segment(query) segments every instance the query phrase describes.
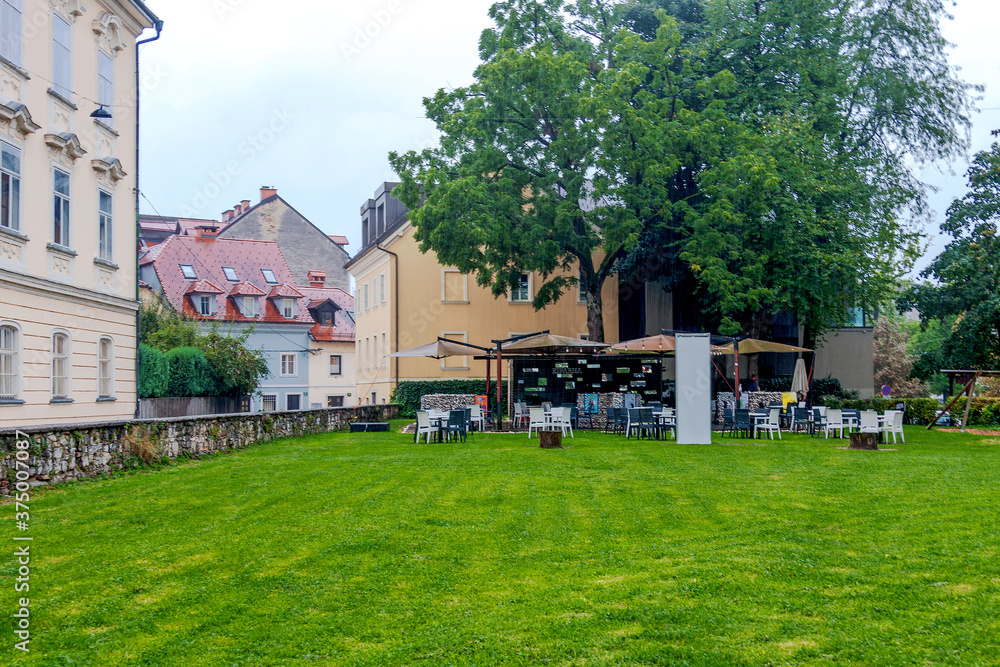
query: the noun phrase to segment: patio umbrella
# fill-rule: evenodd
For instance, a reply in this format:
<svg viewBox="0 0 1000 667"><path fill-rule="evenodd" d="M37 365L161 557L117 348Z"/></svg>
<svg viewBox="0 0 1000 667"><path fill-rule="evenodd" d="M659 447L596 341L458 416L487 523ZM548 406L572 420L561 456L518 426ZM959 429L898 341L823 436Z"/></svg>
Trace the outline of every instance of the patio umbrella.
<svg viewBox="0 0 1000 667"><path fill-rule="evenodd" d="M676 340L674 336L664 334L660 334L621 342L611 345L609 349L613 351L637 351L655 353L673 353L676 349Z"/></svg>
<svg viewBox="0 0 1000 667"><path fill-rule="evenodd" d="M768 341L757 339L747 338L739 341L738 351L740 355L763 353L781 353L804 352L811 352L812 350L805 348ZM716 354L734 354L733 345L734 344L730 343L717 348Z"/></svg>
<svg viewBox="0 0 1000 667"><path fill-rule="evenodd" d="M390 357L428 357L438 359L451 356L466 356L471 354L475 354L475 350L482 351L489 351L481 347L439 338L434 342L400 351L387 355Z"/></svg>
<svg viewBox="0 0 1000 667"><path fill-rule="evenodd" d="M506 353L512 351L549 353L564 352L574 352L583 353L592 352L609 347L606 343L594 342L578 338L557 335L549 333L541 333L511 342L502 345L502 351Z"/></svg>
<svg viewBox="0 0 1000 667"><path fill-rule="evenodd" d="M796 362L791 384L791 391L799 394L803 394L807 393L809 387L804 359L798 358Z"/></svg>

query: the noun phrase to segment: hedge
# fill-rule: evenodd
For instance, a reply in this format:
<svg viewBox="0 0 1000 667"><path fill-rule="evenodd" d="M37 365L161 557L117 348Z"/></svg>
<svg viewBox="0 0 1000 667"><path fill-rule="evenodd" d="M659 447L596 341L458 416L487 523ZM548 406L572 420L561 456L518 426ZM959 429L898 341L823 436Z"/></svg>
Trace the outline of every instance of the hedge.
<svg viewBox="0 0 1000 667"><path fill-rule="evenodd" d="M420 398L427 394L462 394L481 395L485 387L485 380L441 380L437 381L406 381L400 382L392 394L391 401L399 404L399 417L415 417L415 413L420 406ZM489 398L491 407L495 404L496 397L496 380L490 382ZM505 410L507 401L507 382L504 380L502 390L502 401Z"/></svg>
<svg viewBox="0 0 1000 667"><path fill-rule="evenodd" d="M1000 399L994 398L973 398L967 426L993 426L1000 425ZM953 422L960 422L964 415L967 398L963 396L958 399L950 411Z"/></svg>
<svg viewBox="0 0 1000 667"><path fill-rule="evenodd" d="M138 389L140 398L157 398L162 397L167 393L169 378L169 371L168 362L161 351L151 346L140 343L138 353Z"/></svg>
<svg viewBox="0 0 1000 667"><path fill-rule="evenodd" d="M174 397L203 396L211 387L211 375L209 367L203 353L200 349L192 347L177 347L167 352L165 356L169 366L169 378L167 396Z"/></svg>
<svg viewBox="0 0 1000 667"><path fill-rule="evenodd" d="M845 408L863 410L874 410L880 412L894 409L900 401L906 404L904 423L914 425L926 425L934 419L943 407L938 400L930 398L912 398L890 399L875 397L867 399L853 399L847 400L830 397L823 397L827 400L816 403L825 405L830 408ZM950 413L952 420L961 419L961 412L954 407Z"/></svg>

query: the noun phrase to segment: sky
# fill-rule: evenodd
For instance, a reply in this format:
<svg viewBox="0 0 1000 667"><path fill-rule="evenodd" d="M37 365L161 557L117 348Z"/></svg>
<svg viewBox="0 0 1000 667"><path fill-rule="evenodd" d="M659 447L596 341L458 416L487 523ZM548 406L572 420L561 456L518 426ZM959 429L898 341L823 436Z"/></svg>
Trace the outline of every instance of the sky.
<svg viewBox="0 0 1000 667"><path fill-rule="evenodd" d="M242 199L258 202L260 186L274 186L286 201L328 234L347 235L352 253L358 251L361 206L383 181L397 180L387 161L389 151L419 150L436 144L434 125L424 117L422 100L439 89L467 85L478 62L478 34L491 24L487 13L492 0L290 0L279 4L266 0L145 0L165 24L161 39L141 47L141 122L140 207L143 213L215 219ZM959 0L949 9L955 18L942 24L945 37L956 45L949 57L966 81L986 86L973 117L969 155L990 145L992 129L1000 129L1000 50L995 46L1000 4L995 0ZM945 239L935 232L951 200L964 193L968 159L926 168L921 177L935 192L929 197L934 214L928 228L928 250L918 269L944 248Z"/></svg>

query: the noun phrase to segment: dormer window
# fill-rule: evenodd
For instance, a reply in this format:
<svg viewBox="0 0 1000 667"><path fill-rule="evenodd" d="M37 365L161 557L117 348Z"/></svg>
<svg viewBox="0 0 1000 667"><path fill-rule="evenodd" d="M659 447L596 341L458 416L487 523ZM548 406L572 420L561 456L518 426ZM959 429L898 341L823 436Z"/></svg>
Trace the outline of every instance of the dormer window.
<svg viewBox="0 0 1000 667"><path fill-rule="evenodd" d="M196 295L196 301L195 301L199 314L203 316L212 316L215 312L215 297L210 295Z"/></svg>
<svg viewBox="0 0 1000 667"><path fill-rule="evenodd" d="M226 278L230 282L239 282L238 276L234 268L230 267L222 267Z"/></svg>
<svg viewBox="0 0 1000 667"><path fill-rule="evenodd" d="M272 269L260 269L266 283L272 285L277 285L278 282Z"/></svg>
<svg viewBox="0 0 1000 667"><path fill-rule="evenodd" d="M186 264L181 264L180 267L184 278L190 280L197 280L197 275L192 265Z"/></svg>
<svg viewBox="0 0 1000 667"><path fill-rule="evenodd" d="M236 298L236 302L241 314L245 317L254 318L257 316L257 305L258 301L256 297L248 296L241 296Z"/></svg>
<svg viewBox="0 0 1000 667"><path fill-rule="evenodd" d="M283 317L287 319L293 319L295 316L295 304L296 300L292 298L282 298L280 301L281 312Z"/></svg>

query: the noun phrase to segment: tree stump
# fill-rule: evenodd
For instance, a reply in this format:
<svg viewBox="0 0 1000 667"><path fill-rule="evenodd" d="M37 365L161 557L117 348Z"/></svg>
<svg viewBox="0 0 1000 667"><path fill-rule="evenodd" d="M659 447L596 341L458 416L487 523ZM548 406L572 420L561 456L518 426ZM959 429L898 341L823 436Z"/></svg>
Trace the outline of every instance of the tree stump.
<svg viewBox="0 0 1000 667"><path fill-rule="evenodd" d="M878 437L876 433L862 433L852 433L850 436L850 449L867 450L878 450L877 441Z"/></svg>
<svg viewBox="0 0 1000 667"><path fill-rule="evenodd" d="M546 431L538 431L540 442L540 448L562 448L562 430Z"/></svg>

